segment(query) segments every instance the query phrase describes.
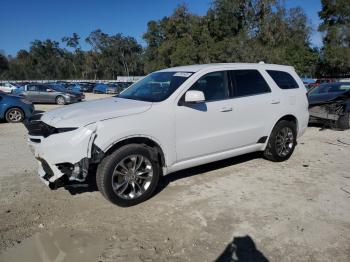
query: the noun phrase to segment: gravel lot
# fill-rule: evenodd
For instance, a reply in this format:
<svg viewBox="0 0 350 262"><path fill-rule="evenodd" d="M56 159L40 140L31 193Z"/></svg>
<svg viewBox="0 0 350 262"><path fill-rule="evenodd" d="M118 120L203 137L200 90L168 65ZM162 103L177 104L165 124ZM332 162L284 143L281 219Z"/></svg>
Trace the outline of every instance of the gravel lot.
<svg viewBox="0 0 350 262"><path fill-rule="evenodd" d="M281 163L273 163L260 158L260 154L251 154L222 161L175 173L164 178L156 195L146 202L130 208L121 208L108 203L94 187L79 189L68 188L52 191L43 184L36 175L37 164L26 143L26 130L21 124L0 123L0 261L216 261L350 261L350 131L321 130L311 126L300 140L291 160ZM37 105L36 110L45 110L56 107L52 105ZM102 96L88 95L87 100Z"/></svg>

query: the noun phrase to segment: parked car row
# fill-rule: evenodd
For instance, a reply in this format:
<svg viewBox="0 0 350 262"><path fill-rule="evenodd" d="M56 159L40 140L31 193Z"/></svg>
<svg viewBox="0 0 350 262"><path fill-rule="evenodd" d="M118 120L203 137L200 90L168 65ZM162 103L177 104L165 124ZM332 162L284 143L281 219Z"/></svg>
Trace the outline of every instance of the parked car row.
<svg viewBox="0 0 350 262"><path fill-rule="evenodd" d="M24 97L33 103L54 103L60 105L68 104L82 101L85 97L84 93L78 92L70 91L66 89L66 88L59 84L29 84L18 88L12 91L12 94L16 94L16 95Z"/></svg>
<svg viewBox="0 0 350 262"><path fill-rule="evenodd" d="M58 81L53 82L43 83L18 82L14 83L9 82L1 83L0 86L0 120L16 123L31 117L34 111L33 103L52 103L62 105L79 102L85 99L84 92L102 93L109 94L118 94L133 83L130 82L108 83L73 82Z"/></svg>
<svg viewBox="0 0 350 262"><path fill-rule="evenodd" d="M118 94L128 87L133 83L131 82L115 82L111 83L97 83L93 89L93 93L106 94Z"/></svg>
<svg viewBox="0 0 350 262"><path fill-rule="evenodd" d="M43 83L39 84L44 84L50 86L60 86L62 90L77 93L89 92L90 93L118 94L119 93L128 87L133 83L131 82L108 82L104 83L84 82L74 82L58 81L53 82ZM38 84L40 83L18 82L14 83L10 82L6 82L4 83L0 83L0 90L6 93L16 92L17 89L25 86L31 84Z"/></svg>

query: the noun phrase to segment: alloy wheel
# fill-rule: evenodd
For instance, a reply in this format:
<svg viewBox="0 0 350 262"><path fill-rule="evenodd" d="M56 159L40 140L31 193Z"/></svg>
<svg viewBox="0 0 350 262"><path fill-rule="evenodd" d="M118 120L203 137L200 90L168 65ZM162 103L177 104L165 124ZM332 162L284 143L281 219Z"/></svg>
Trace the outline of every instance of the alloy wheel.
<svg viewBox="0 0 350 262"><path fill-rule="evenodd" d="M22 119L23 118L22 113L20 110L16 109L11 109L8 113L8 119L12 122L20 122Z"/></svg>
<svg viewBox="0 0 350 262"><path fill-rule="evenodd" d="M291 151L293 147L294 141L294 137L292 129L288 127L283 127L277 134L275 142L275 145L277 153L280 157L284 157L288 155Z"/></svg>
<svg viewBox="0 0 350 262"><path fill-rule="evenodd" d="M57 104L62 105L66 104L65 103L65 101L63 97L58 97L57 100Z"/></svg>
<svg viewBox="0 0 350 262"><path fill-rule="evenodd" d="M153 168L151 163L149 159L144 156L140 155L130 155L121 160L116 166L113 172L112 179L112 187L114 192L120 197L124 199L134 199L140 197L150 186L153 175Z"/></svg>

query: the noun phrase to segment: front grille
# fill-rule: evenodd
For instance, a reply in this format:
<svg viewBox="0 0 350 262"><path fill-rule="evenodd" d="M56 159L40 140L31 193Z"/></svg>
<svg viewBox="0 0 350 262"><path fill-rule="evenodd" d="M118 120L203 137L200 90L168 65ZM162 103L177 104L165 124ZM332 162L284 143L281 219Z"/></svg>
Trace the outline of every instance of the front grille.
<svg viewBox="0 0 350 262"><path fill-rule="evenodd" d="M25 125L29 133L29 135L36 136L42 136L46 138L47 137L56 132L56 130L54 127L50 126L43 122L39 120L33 120L25 122Z"/></svg>

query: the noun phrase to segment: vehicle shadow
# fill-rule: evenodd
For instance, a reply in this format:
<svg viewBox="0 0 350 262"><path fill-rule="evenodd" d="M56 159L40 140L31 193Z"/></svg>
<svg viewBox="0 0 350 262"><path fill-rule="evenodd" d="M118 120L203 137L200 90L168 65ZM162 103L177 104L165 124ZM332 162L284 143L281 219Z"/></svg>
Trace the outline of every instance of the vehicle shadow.
<svg viewBox="0 0 350 262"><path fill-rule="evenodd" d="M154 195L160 193L164 189L171 183L175 181L208 172L224 168L242 163L255 159L263 157L261 152L255 152L251 153L218 161L186 169L176 172L172 173L161 178L158 186Z"/></svg>
<svg viewBox="0 0 350 262"><path fill-rule="evenodd" d="M227 159L214 162L190 168L169 174L160 178L159 184L152 197L156 195L162 191L171 183L175 181L208 172L215 170L220 169L253 160L262 157L262 152L255 152ZM86 184L73 184L64 186L65 189L69 191L69 193L73 195L88 192L92 192L97 191L96 178L96 167L93 167L89 172L88 180Z"/></svg>
<svg viewBox="0 0 350 262"><path fill-rule="evenodd" d="M257 249L255 244L252 238L249 235L241 237L234 237L232 241L230 242L222 253L215 261L218 262L268 262L269 260L264 256L262 252Z"/></svg>

